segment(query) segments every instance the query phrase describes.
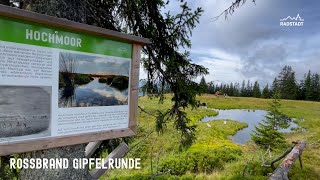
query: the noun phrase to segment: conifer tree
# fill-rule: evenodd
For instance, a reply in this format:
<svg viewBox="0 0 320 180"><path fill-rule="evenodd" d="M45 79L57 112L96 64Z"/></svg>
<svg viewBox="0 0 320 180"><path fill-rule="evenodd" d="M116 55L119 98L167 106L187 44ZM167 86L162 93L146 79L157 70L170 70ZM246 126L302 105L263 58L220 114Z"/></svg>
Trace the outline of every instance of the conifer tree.
<svg viewBox="0 0 320 180"><path fill-rule="evenodd" d="M247 83L246 89L246 93L245 97L252 97L252 83L251 85L250 80L248 80Z"/></svg>
<svg viewBox="0 0 320 180"><path fill-rule="evenodd" d="M312 100L316 101L320 99L319 86L320 88L319 79L319 75L316 73L312 75L311 82L311 88Z"/></svg>
<svg viewBox="0 0 320 180"><path fill-rule="evenodd" d="M309 70L307 75L305 79L305 85L304 83L305 87L305 99L308 100L312 100L312 94L311 79L311 71Z"/></svg>
<svg viewBox="0 0 320 180"><path fill-rule="evenodd" d="M271 91L272 96L277 93L279 92L279 88L278 79L276 78L274 78L274 80L272 84Z"/></svg>
<svg viewBox="0 0 320 180"><path fill-rule="evenodd" d="M304 100L307 98L305 97L306 95L305 81L304 80L300 80L299 87L298 85L297 98L295 99L300 100Z"/></svg>
<svg viewBox="0 0 320 180"><path fill-rule="evenodd" d="M295 77L295 73L292 68L293 67L289 66L286 65L279 74L278 77L278 82L280 97L284 99L296 99L297 95L297 86Z"/></svg>
<svg viewBox="0 0 320 180"><path fill-rule="evenodd" d="M253 88L253 97L260 98L261 97L261 93L258 81L255 81Z"/></svg>
<svg viewBox="0 0 320 180"><path fill-rule="evenodd" d="M215 87L213 82L212 81L208 83L208 89L207 93L210 94L214 94L215 92Z"/></svg>
<svg viewBox="0 0 320 180"><path fill-rule="evenodd" d="M207 93L208 89L208 85L205 80L204 76L203 75L200 81L200 86L202 90L203 93Z"/></svg>
<svg viewBox="0 0 320 180"><path fill-rule="evenodd" d="M289 124L288 121L288 117L279 111L279 110L281 106L278 93L276 93L273 97L273 99L267 114L264 119L261 124L260 122L258 128L256 125L255 129L251 135L252 140L258 145L263 148L269 148L267 147L273 148L275 147L284 145L285 143L284 137L282 133L278 131L279 129L288 128Z"/></svg>
<svg viewBox="0 0 320 180"><path fill-rule="evenodd" d="M228 96L229 95L230 96L234 96L234 86L232 82L231 82L229 86Z"/></svg>
<svg viewBox="0 0 320 180"><path fill-rule="evenodd" d="M262 93L261 97L263 98L267 98L265 99L270 98L270 94L268 84L264 87L264 88L262 92Z"/></svg>
<svg viewBox="0 0 320 180"><path fill-rule="evenodd" d="M243 97L247 96L246 95L245 82L245 80L243 80L240 92L240 96Z"/></svg>

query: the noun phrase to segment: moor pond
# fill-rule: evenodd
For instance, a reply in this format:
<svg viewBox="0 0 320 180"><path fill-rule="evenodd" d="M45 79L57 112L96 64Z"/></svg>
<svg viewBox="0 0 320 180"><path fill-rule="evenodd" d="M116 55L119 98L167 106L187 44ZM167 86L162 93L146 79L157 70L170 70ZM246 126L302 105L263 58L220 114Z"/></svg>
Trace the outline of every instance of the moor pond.
<svg viewBox="0 0 320 180"><path fill-rule="evenodd" d="M99 78L95 78L87 84L81 85L76 85L72 91L69 91L64 88L59 89L59 107L78 107L101 106L125 105L128 104L128 89L120 90L105 83L100 83Z"/></svg>
<svg viewBox="0 0 320 180"><path fill-rule="evenodd" d="M258 126L260 122L261 124L263 119L265 119L265 115L267 115L267 111L261 110L246 110L236 109L233 109L229 110L216 110L220 113L216 116L205 117L205 118L201 121L206 122L214 120L227 120L225 119L234 120L239 122L243 122L249 125L248 126L248 127L238 131L232 138L233 142L240 144L245 144L249 139L250 141L250 135L255 128L255 126ZM295 122L291 122L289 128L280 130L282 132L290 132L291 128L295 128L299 126ZM217 109L212 109L215 110Z"/></svg>

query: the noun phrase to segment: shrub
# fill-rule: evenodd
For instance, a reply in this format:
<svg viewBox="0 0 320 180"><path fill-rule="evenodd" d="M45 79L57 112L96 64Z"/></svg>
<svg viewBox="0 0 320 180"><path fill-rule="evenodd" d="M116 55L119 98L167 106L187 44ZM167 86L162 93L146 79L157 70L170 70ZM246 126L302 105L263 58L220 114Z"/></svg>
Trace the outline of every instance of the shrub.
<svg viewBox="0 0 320 180"><path fill-rule="evenodd" d="M91 80L89 76L90 75L80 74L76 74L74 78L74 80L75 84L76 84L80 85L89 83Z"/></svg>
<svg viewBox="0 0 320 180"><path fill-rule="evenodd" d="M110 85L112 83L113 79L114 78L107 78L107 84Z"/></svg>
<svg viewBox="0 0 320 180"><path fill-rule="evenodd" d="M129 80L129 78L127 77L122 76L124 77L114 77L112 81L112 86L120 90L124 90L128 88Z"/></svg>
<svg viewBox="0 0 320 180"><path fill-rule="evenodd" d="M184 152L179 155L173 155L168 157L161 162L159 166L160 172L167 173L174 175L182 175L189 171L193 173L206 172L211 172L216 169L222 169L224 164L231 161L238 159L239 155L242 153L240 149L232 148L225 148L223 149L208 150L196 151L188 151Z"/></svg>
<svg viewBox="0 0 320 180"><path fill-rule="evenodd" d="M99 83L107 83L107 79L105 78L99 78L98 82L99 80Z"/></svg>

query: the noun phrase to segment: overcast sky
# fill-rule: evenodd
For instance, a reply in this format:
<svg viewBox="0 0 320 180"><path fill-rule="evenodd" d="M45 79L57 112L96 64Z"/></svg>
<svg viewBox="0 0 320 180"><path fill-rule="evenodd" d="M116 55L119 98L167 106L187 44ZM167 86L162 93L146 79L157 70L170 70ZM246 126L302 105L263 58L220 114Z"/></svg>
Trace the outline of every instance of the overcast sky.
<svg viewBox="0 0 320 180"><path fill-rule="evenodd" d="M226 21L223 16L215 22L211 19L216 16L231 5L233 0L188 0L189 4L191 8L202 7L204 12L200 19L200 23L193 32L192 40L191 57L194 62L203 65L209 69L210 75L205 77L207 81L211 81L228 83L233 82L241 82L249 79L252 81L258 80L262 86L267 83L270 84L284 66L289 64L296 72L299 81L308 70L320 73L320 15L319 11L320 7L320 1L312 0L256 0L256 5L249 0L232 15ZM280 26L280 19L285 18L288 16L295 17L299 14L304 21L304 26L300 27L286 27ZM169 7L163 11L178 12L180 8L177 1L172 0ZM141 78L146 75L142 71Z"/></svg>
<svg viewBox="0 0 320 180"><path fill-rule="evenodd" d="M76 61L77 62L76 67L76 71L77 73L81 73L90 74L88 73L97 74L101 73L104 74L110 74L123 75L128 76L129 74L130 59L124 58L114 57L112 56L100 57L88 55L69 53L65 53L68 55L72 56Z"/></svg>

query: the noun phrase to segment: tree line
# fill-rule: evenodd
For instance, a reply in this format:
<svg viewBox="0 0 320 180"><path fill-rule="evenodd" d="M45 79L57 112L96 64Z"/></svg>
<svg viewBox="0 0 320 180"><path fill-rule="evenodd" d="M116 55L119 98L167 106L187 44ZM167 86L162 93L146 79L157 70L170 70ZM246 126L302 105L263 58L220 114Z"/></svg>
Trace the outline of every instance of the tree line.
<svg viewBox="0 0 320 180"><path fill-rule="evenodd" d="M305 73L304 78L298 82L296 78L296 74L291 66L284 66L284 67L278 75L278 76L274 78L272 85L266 84L262 89L258 81L256 81L253 83L248 80L241 83L220 84L216 84L216 85L212 82L206 83L205 79L206 78L202 77L200 83L206 93L211 94L215 94L216 92L220 92L220 94L225 94L229 96L244 97L268 98L272 98L275 93L278 92L281 99L302 100L320 101L320 77L318 73L312 73L309 69L308 73Z"/></svg>

